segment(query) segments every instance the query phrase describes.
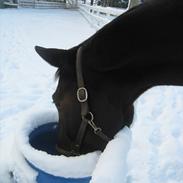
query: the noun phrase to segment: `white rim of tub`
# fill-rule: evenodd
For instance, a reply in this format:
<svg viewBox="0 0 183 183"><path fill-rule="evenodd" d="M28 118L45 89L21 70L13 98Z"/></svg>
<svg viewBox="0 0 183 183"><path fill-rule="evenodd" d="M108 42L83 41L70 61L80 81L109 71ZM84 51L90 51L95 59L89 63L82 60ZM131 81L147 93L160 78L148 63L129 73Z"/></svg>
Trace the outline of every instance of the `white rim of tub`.
<svg viewBox="0 0 183 183"><path fill-rule="evenodd" d="M49 153L39 150L38 150L31 146L29 142L29 137L30 133L38 127L45 124L58 121L57 112L55 111L40 111L39 113L27 115L25 119L23 120L22 121L21 127L17 130L16 135L16 141L22 154L23 154L24 158L34 166L39 169L45 172L54 176L69 178L83 178L91 176L92 176L93 169L94 170L100 156L101 152L97 151L84 155L73 157L68 157L61 155L62 156L47 154Z"/></svg>

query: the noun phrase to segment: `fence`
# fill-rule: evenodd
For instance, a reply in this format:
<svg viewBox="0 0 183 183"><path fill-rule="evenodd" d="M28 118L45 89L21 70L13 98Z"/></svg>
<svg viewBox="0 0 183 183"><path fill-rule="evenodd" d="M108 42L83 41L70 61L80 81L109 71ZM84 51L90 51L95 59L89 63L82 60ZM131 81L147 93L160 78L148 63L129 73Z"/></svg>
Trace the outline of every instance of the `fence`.
<svg viewBox="0 0 183 183"><path fill-rule="evenodd" d="M102 7L94 5L92 6L86 4L82 4L81 1L78 6L79 6L79 10L84 17L88 20L90 24L98 30L100 28L118 16L126 11L126 9L121 9L106 7Z"/></svg>
<svg viewBox="0 0 183 183"><path fill-rule="evenodd" d="M18 3L18 7L25 7L40 8L61 8L65 7L65 3L64 2L60 2L56 1L58 2L54 1L56 2L52 1L53 2L46 1L30 0L19 0Z"/></svg>

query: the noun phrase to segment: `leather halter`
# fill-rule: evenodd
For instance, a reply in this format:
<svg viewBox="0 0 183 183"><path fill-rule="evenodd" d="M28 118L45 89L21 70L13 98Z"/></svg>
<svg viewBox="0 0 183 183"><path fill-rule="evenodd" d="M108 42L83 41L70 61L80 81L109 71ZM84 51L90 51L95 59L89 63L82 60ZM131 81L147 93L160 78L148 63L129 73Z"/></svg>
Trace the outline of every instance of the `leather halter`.
<svg viewBox="0 0 183 183"><path fill-rule="evenodd" d="M81 108L81 117L82 121L79 128L76 138L75 142L71 144L71 151L67 151L63 149L62 149L57 146L57 150L62 154L66 155L67 156L73 156L80 155L80 151L82 143L83 142L86 131L88 125L93 129L93 133L98 136L103 140L106 142L108 142L111 140L108 136L103 133L101 128L97 126L96 125L94 122L94 116L91 111L90 113L88 102L88 92L86 88L85 87L82 70L82 47L80 47L77 52L76 63L77 84L78 87L77 92L77 98L80 104Z"/></svg>

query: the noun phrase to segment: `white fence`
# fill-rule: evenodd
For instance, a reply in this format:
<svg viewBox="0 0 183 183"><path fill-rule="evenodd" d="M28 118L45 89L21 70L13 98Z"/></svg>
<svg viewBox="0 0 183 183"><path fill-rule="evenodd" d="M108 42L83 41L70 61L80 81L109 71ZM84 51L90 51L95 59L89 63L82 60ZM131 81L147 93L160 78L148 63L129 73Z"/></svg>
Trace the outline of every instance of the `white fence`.
<svg viewBox="0 0 183 183"><path fill-rule="evenodd" d="M50 2L46 1L30 0L18 0L18 7L26 7L31 8L29 7L34 8L61 8L65 7L65 3L63 2Z"/></svg>
<svg viewBox="0 0 183 183"><path fill-rule="evenodd" d="M66 8L72 8L70 9L74 8L77 8L78 6L78 1L76 0L66 0Z"/></svg>
<svg viewBox="0 0 183 183"><path fill-rule="evenodd" d="M91 6L86 4L82 4L80 1L79 6L79 10L82 14L89 22L92 26L94 26L97 30L99 29L106 24L118 16L126 11L126 9L121 9L106 7L100 7L95 5Z"/></svg>

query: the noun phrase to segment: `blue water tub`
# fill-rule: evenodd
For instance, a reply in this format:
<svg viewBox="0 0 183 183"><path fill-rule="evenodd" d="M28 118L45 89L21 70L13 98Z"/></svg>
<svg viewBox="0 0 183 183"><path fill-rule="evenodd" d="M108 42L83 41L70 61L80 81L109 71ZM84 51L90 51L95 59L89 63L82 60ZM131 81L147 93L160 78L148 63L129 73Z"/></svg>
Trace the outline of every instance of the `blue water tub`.
<svg viewBox="0 0 183 183"><path fill-rule="evenodd" d="M29 182L34 183L85 183L94 182L101 183L109 181L114 183L118 183L125 182L126 178L126 168L127 166L126 161L128 152L130 148L131 136L130 129L126 127L122 130L116 134L115 138L109 142L105 149L103 153L97 151L84 155L73 157L59 156L55 149L57 129L57 123L50 121L58 121L57 112L49 110L51 111L37 111L37 114L32 115L32 112L24 118L22 120L16 131L16 136L15 140L17 148L17 153L19 161L17 164L17 170L14 166L13 174L17 183Z"/></svg>
<svg viewBox="0 0 183 183"><path fill-rule="evenodd" d="M40 126L30 133L29 138L29 142L31 145L33 147L38 150L44 151L52 155L57 155L57 153L55 149L56 141L57 128L57 123L50 123ZM54 176L43 171L33 165L32 163L28 162L32 168L38 172L37 181L39 183L89 183L91 177L77 178L66 178L62 177Z"/></svg>
<svg viewBox="0 0 183 183"><path fill-rule="evenodd" d="M56 120L53 113L41 113L27 119L23 122L20 130L18 130L17 137L17 142L21 153L28 164L36 173L31 179L36 181L38 183L90 183L92 173L95 167L98 160L100 154L98 152L88 153L88 154L75 157L67 157L62 155L58 155L55 148L56 143L57 127L58 123L49 121L52 119Z"/></svg>

